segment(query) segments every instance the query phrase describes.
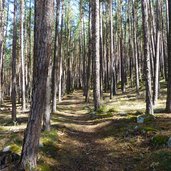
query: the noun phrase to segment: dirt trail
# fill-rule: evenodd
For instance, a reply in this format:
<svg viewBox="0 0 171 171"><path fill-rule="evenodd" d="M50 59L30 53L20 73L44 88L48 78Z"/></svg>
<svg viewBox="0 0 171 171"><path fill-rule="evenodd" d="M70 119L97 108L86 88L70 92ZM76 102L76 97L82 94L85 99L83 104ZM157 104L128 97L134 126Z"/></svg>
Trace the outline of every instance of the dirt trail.
<svg viewBox="0 0 171 171"><path fill-rule="evenodd" d="M81 92L77 92L73 94L66 97L63 102L58 105L58 112L53 116L56 121L55 125L59 131L59 150L57 156L57 161L59 161L58 170L65 171L114 171L129 170L133 168L127 164L131 161L130 156L123 151L123 149L117 149L120 148L118 141L121 141L118 137L114 135L114 131L110 130L113 126L113 125L119 128L119 122L113 122L113 118L109 118L98 120L94 120L89 113L88 106L91 104L85 104Z"/></svg>

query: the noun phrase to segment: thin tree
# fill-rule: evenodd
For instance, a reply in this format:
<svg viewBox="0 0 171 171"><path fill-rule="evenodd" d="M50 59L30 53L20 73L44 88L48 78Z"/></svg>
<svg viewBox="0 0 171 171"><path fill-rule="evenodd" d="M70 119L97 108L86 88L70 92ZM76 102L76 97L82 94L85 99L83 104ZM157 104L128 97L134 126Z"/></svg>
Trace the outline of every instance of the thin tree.
<svg viewBox="0 0 171 171"><path fill-rule="evenodd" d="M4 28L5 26L4 21L5 23L4 18L5 20L4 13L4 8L5 0L1 0L0 3L0 104L2 104L3 100L3 89L2 91L3 87L3 66L4 50L4 45L3 47L4 43ZM8 15L8 10L7 13Z"/></svg>
<svg viewBox="0 0 171 171"><path fill-rule="evenodd" d="M110 58L111 62L110 71L111 72L110 75L110 83L111 81L110 86L111 86L110 89L110 99L112 99L115 92L114 91L114 58L113 43L113 17L112 8L113 10L112 5L112 0L109 0L109 10L110 26Z"/></svg>
<svg viewBox="0 0 171 171"><path fill-rule="evenodd" d="M12 105L12 121L15 122L16 122L16 65L17 51L16 53L17 49L17 27L16 14L17 6L16 2L17 4L16 0L14 0L14 6L13 21L13 36L12 51L12 91L11 95Z"/></svg>
<svg viewBox="0 0 171 171"><path fill-rule="evenodd" d="M142 2L142 11L143 25L144 41L144 51L145 65L145 69L146 85L146 113L148 114L152 114L154 113L153 108L152 94L151 79L151 67L150 60L149 43L149 36L148 19L148 2L145 0L140 1Z"/></svg>
<svg viewBox="0 0 171 171"><path fill-rule="evenodd" d="M171 1L168 0L168 5L169 21L169 28L168 43L168 81L167 96L166 111L169 113L171 113Z"/></svg>
<svg viewBox="0 0 171 171"><path fill-rule="evenodd" d="M94 95L94 106L95 110L98 110L100 107L100 50L99 52L100 40L99 23L99 0L91 0L92 14L92 48L93 66L93 74L94 78L93 83L94 87L93 91Z"/></svg>
<svg viewBox="0 0 171 171"><path fill-rule="evenodd" d="M63 67L63 56L62 58L63 53L62 55L63 49L62 45L63 39L63 28L64 20L63 22L64 18L64 0L61 0L62 6L61 22L61 27L60 36L59 51L59 76L58 91L58 99L60 103L62 100L62 83Z"/></svg>
<svg viewBox="0 0 171 171"><path fill-rule="evenodd" d="M132 1L132 6L133 22L133 54L135 61L135 67L136 83L136 91L138 96L139 94L139 85L140 87L139 78L139 71L138 56L138 50L137 46L138 48L137 41L137 13L136 2L133 0Z"/></svg>
<svg viewBox="0 0 171 171"><path fill-rule="evenodd" d="M56 112L57 98L57 76L58 60L58 48L59 44L58 46L59 38L59 20L60 4L60 0L56 0L56 18L55 33L55 38L54 53L53 67L52 74L52 93L53 91L52 96L52 112L54 113Z"/></svg>
<svg viewBox="0 0 171 171"><path fill-rule="evenodd" d="M26 108L26 98L25 94L26 96L25 92L26 94L25 79L25 66L24 51L24 1L22 0L20 0L20 13L21 11L20 16L20 47L21 63L21 69L22 73L21 71L22 87L22 108L24 112Z"/></svg>

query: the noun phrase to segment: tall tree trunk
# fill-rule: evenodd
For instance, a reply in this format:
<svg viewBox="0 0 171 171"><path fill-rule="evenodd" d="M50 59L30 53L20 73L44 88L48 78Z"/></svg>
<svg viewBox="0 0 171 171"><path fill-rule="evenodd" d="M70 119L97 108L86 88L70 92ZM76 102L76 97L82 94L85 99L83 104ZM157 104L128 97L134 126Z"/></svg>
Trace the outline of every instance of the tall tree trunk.
<svg viewBox="0 0 171 171"><path fill-rule="evenodd" d="M24 51L24 28L23 30L24 26L24 1L22 0L20 0L20 7L21 5L20 10L20 47L21 63L21 69L22 73L21 71L22 82L21 80L22 84L22 110L25 111L26 109L26 98L25 94L26 96L25 92L26 94L25 81L25 66Z"/></svg>
<svg viewBox="0 0 171 171"><path fill-rule="evenodd" d="M60 0L56 0L56 17L55 38L54 54L53 66L52 77L52 112L54 113L56 112L57 98L57 90L58 92L57 85L57 72L58 68L57 70L58 66L58 54L59 50L58 52L59 34L59 29L58 31L59 24L59 20L60 4Z"/></svg>
<svg viewBox="0 0 171 171"><path fill-rule="evenodd" d="M110 90L110 99L112 99L114 94L114 58L113 43L113 15L112 10L113 12L112 8L113 10L112 5L112 0L109 0L109 10L110 26L110 64L111 62L110 66L111 64L110 69L110 87L111 85Z"/></svg>
<svg viewBox="0 0 171 171"><path fill-rule="evenodd" d="M169 0L168 1L168 5L169 21L169 28L168 43L168 81L167 96L166 111L169 113L171 113L171 1Z"/></svg>
<svg viewBox="0 0 171 171"><path fill-rule="evenodd" d="M99 50L100 42L99 35L100 37L99 26L99 8L100 10L99 4L99 0L91 0L92 6L91 4L92 10L92 50L93 62L93 66L94 84L94 107L96 111L100 108L100 55Z"/></svg>
<svg viewBox="0 0 171 171"><path fill-rule="evenodd" d="M31 91L32 84L32 68L33 64L32 60L33 62L32 57L32 0L29 0L29 16L28 31L28 74L27 78L28 77L27 92L27 99L30 103L31 99L32 89Z"/></svg>
<svg viewBox="0 0 171 171"><path fill-rule="evenodd" d="M153 104L156 105L158 97L159 91L159 67L160 53L160 33L158 30L157 35L157 41L156 52L155 59L156 57L155 62L155 69L154 80L154 84L153 99Z"/></svg>
<svg viewBox="0 0 171 171"><path fill-rule="evenodd" d="M14 0L14 6L13 21L13 38L12 53L12 91L11 95L12 105L12 121L15 122L16 122L16 64L17 52L16 54L17 46L17 25L16 16L17 4L16 0Z"/></svg>
<svg viewBox="0 0 171 171"><path fill-rule="evenodd" d="M63 68L63 62L62 53L63 49L62 45L63 35L63 20L64 6L64 0L62 0L62 7L61 22L61 28L60 37L60 41L59 45L60 43L59 52L60 50L59 55L60 59L59 60L59 82L58 89L59 87L58 95L58 99L60 103L62 100L62 82Z"/></svg>
<svg viewBox="0 0 171 171"><path fill-rule="evenodd" d="M4 10L5 0L1 0L0 3L0 24L1 22L0 27L0 105L2 104L3 100L3 67L4 51L4 29L5 25L4 21L5 23ZM7 14L8 16L8 12L7 10Z"/></svg>
<svg viewBox="0 0 171 171"><path fill-rule="evenodd" d="M133 54L135 61L135 67L136 83L136 89L138 96L139 94L139 71L138 56L138 50L137 46L138 48L137 41L137 10L135 6L135 2L136 1L132 0L132 5L133 21Z"/></svg>
<svg viewBox="0 0 171 171"><path fill-rule="evenodd" d="M46 99L46 89L48 72L49 62L50 58L52 54L52 40L53 18L54 14L53 9L54 5L53 1L45 0L36 0L35 3L35 29L34 40L35 38L34 45L34 57L33 80L33 92L32 99L31 112L29 118L27 127L25 132L23 145L21 157L20 166L26 170L34 170L37 164L37 156L39 144L39 140L40 136L43 113L45 109Z"/></svg>
<svg viewBox="0 0 171 171"><path fill-rule="evenodd" d="M89 36L88 49L88 58L87 73L87 82L86 89L87 87L86 94L86 102L89 102L89 95L90 93L89 94L90 85L90 81L91 67L91 63L92 59L91 56L92 58L91 53L91 47L92 49L91 38L92 34L91 33L91 3L89 3L89 23L88 32Z"/></svg>
<svg viewBox="0 0 171 171"><path fill-rule="evenodd" d="M145 65L145 69L146 85L146 113L148 114L152 114L154 113L153 108L152 94L151 79L151 70L150 61L149 44L149 36L148 19L148 2L145 0L140 1L142 2L142 10L143 24L144 40L144 51Z"/></svg>

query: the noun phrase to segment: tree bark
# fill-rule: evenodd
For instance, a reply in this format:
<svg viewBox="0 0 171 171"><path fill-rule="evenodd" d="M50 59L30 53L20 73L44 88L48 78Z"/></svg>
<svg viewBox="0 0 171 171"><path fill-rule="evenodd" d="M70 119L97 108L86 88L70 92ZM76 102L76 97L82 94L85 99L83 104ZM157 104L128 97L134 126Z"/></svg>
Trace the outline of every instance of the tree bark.
<svg viewBox="0 0 171 171"><path fill-rule="evenodd" d="M112 5L112 0L109 0L109 10L110 26L110 99L112 99L114 94L114 53L113 48L114 50L113 45L113 17L112 8L113 10Z"/></svg>
<svg viewBox="0 0 171 171"><path fill-rule="evenodd" d="M63 68L63 59L62 55L63 49L62 45L63 37L63 20L64 6L64 0L60 1L62 2L62 7L61 22L61 29L60 36L59 51L60 51L59 54L60 59L59 60L59 82L58 89L59 87L58 95L58 99L60 103L62 100L62 82Z"/></svg>
<svg viewBox="0 0 171 171"><path fill-rule="evenodd" d="M16 14L17 6L16 2L17 4L16 0L14 2L14 7L13 22L13 38L12 53L12 91L11 95L12 105L12 121L15 122L16 122L16 60L17 56L16 52L17 48L17 27Z"/></svg>
<svg viewBox="0 0 171 171"><path fill-rule="evenodd" d="M149 36L148 19L148 2L145 0L140 1L142 2L142 10L143 24L144 40L144 51L145 65L145 69L146 85L146 113L148 114L152 114L154 113L153 108L152 94L151 79L151 70L150 61L149 44Z"/></svg>
<svg viewBox="0 0 171 171"><path fill-rule="evenodd" d="M100 37L99 26L99 0L91 0L92 6L91 4L92 10L92 48L93 66L94 84L94 103L94 108L96 112L100 107L100 53L99 48L100 44L100 40L99 35Z"/></svg>
<svg viewBox="0 0 171 171"><path fill-rule="evenodd" d="M51 83L53 82L51 82L52 78L52 64L51 61L48 69L48 74L46 86L46 98L45 109L43 117L43 130L46 131L50 131L50 128L51 124L50 126L51 112L51 94L53 94L52 89Z"/></svg>
<svg viewBox="0 0 171 171"><path fill-rule="evenodd" d="M35 3L35 26L34 31L35 29L34 40L35 38L34 45L34 57L33 80L33 91L32 100L31 111L28 122L27 128L25 132L22 151L21 157L20 166L26 170L34 170L37 164L37 156L39 144L39 140L40 136L43 113L45 109L46 99L46 88L48 72L49 63L52 51L52 40L53 18L54 14L53 9L54 5L53 1L45 0L36 0Z"/></svg>
<svg viewBox="0 0 171 171"><path fill-rule="evenodd" d="M59 53L58 49L59 43L58 45L59 41L59 29L58 31L59 24L59 20L60 4L60 0L56 0L56 20L55 35L55 39L54 54L53 66L52 77L52 112L54 113L56 112L57 98L57 91L58 91L57 87L57 83L58 79L57 78L58 58L58 51Z"/></svg>
<svg viewBox="0 0 171 171"><path fill-rule="evenodd" d="M169 28L168 43L168 80L167 95L166 110L168 113L171 113L171 1L168 0L168 5L169 21Z"/></svg>
<svg viewBox="0 0 171 171"><path fill-rule="evenodd" d="M4 31L5 23L4 10L5 0L0 0L0 24L1 22L0 27L0 105L2 104L3 100L3 68L4 52ZM8 12L7 10L7 14L8 16Z"/></svg>
<svg viewBox="0 0 171 171"><path fill-rule="evenodd" d="M20 10L20 47L21 63L21 75L22 79L21 77L22 81L21 81L22 83L22 110L25 111L26 109L26 96L25 92L26 94L25 79L25 66L24 51L24 1L22 0L20 0L20 7L21 5Z"/></svg>

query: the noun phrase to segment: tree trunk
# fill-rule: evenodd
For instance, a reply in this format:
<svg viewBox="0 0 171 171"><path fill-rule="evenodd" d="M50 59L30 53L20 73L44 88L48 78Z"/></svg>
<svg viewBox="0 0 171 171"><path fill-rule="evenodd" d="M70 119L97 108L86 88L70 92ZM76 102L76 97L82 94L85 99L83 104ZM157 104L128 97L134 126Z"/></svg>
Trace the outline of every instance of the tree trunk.
<svg viewBox="0 0 171 171"><path fill-rule="evenodd" d="M100 55L99 50L100 42L99 35L100 37L99 26L99 0L91 0L92 6L91 4L92 10L92 48L93 66L94 84L94 106L96 112L100 107Z"/></svg>
<svg viewBox="0 0 171 171"><path fill-rule="evenodd" d="M54 5L53 1L45 0L36 0L35 3L35 18L34 51L34 57L33 80L33 91L32 100L31 111L28 122L27 128L25 132L24 140L23 145L21 157L20 166L26 170L34 170L37 164L37 155L38 151L41 128L42 119L45 108L46 100L46 88L48 72L49 62L52 52L52 43L53 37L52 39L53 19L54 14L53 9Z"/></svg>
<svg viewBox="0 0 171 171"><path fill-rule="evenodd" d="M146 113L148 114L152 114L154 113L153 108L152 96L151 79L151 70L150 61L149 44L149 36L148 19L148 2L145 0L140 1L142 2L142 9L143 23L144 39L144 51L145 65L145 69L146 85Z"/></svg>
<svg viewBox="0 0 171 171"><path fill-rule="evenodd" d="M6 1L2 0L0 2L0 24L1 22L0 27L0 105L2 104L3 100L3 68L4 52L4 29L5 25L4 21L5 23L4 17L5 19L4 14L4 8L5 2ZM7 16L8 14L9 9L7 12Z"/></svg>
<svg viewBox="0 0 171 171"><path fill-rule="evenodd" d="M59 29L58 31L59 24L59 20L60 4L60 0L56 0L56 22L55 35L55 39L54 54L53 66L52 77L52 112L54 113L56 112L57 98L57 72L58 68L57 70L58 66L58 54L59 50L58 52L59 35Z"/></svg>
<svg viewBox="0 0 171 171"><path fill-rule="evenodd" d="M12 91L11 95L12 105L12 121L15 122L16 122L16 60L17 56L16 52L17 48L17 27L16 14L17 4L16 0L14 2L14 7L13 22L13 38L12 53Z"/></svg>
<svg viewBox="0 0 171 171"><path fill-rule="evenodd" d="M50 127L51 111L51 94L53 94L51 87L52 73L52 65L51 61L49 66L48 73L48 74L46 86L46 100L45 109L43 117L43 130L46 131L50 131Z"/></svg>
<svg viewBox="0 0 171 171"><path fill-rule="evenodd" d="M110 26L110 99L112 99L114 94L114 58L113 43L113 15L112 10L113 12L112 8L113 10L112 5L112 0L110 0L109 3L109 10Z"/></svg>
<svg viewBox="0 0 171 171"><path fill-rule="evenodd" d="M133 21L133 54L135 61L135 67L136 83L136 90L138 96L139 94L139 71L138 56L138 50L137 46L138 48L137 41L137 10L135 6L135 2L134 0L132 1L132 5Z"/></svg>
<svg viewBox="0 0 171 171"><path fill-rule="evenodd" d="M91 35L92 37L91 30L91 3L89 3L89 25L88 29L89 39L88 46L89 44L88 49L88 58L87 73L87 82L86 89L87 87L86 94L86 102L89 102L89 95L90 93L89 94L90 85L90 81L91 67L91 63L92 59L91 61L92 58L91 53L92 55L91 50L92 46L91 41Z"/></svg>
<svg viewBox="0 0 171 171"><path fill-rule="evenodd" d="M154 82L154 86L153 99L153 103L155 106L158 98L159 90L159 66L160 52L160 33L158 30L157 37L157 41L156 52L155 59L156 57L155 62L155 67Z"/></svg>
<svg viewBox="0 0 171 171"><path fill-rule="evenodd" d="M62 0L62 8L61 23L61 30L60 35L59 52L60 50L59 55L60 59L59 60L59 82L58 89L59 87L58 95L58 99L60 103L62 100L62 82L63 68L63 62L62 53L63 49L62 45L63 35L63 20L64 6L64 1Z"/></svg>
<svg viewBox="0 0 171 171"><path fill-rule="evenodd" d="M24 4L23 0L20 0L20 13L21 11L20 16L20 47L21 63L21 69L22 73L21 71L22 82L21 80L22 84L22 110L25 111L26 109L26 99L25 92L26 94L25 90L26 92L25 83L25 66L24 51L24 28L23 30L24 26Z"/></svg>
<svg viewBox="0 0 171 171"><path fill-rule="evenodd" d="M166 111L169 113L171 113L171 1L169 0L168 0L168 4L169 20L169 29L168 44L168 81L167 96Z"/></svg>

